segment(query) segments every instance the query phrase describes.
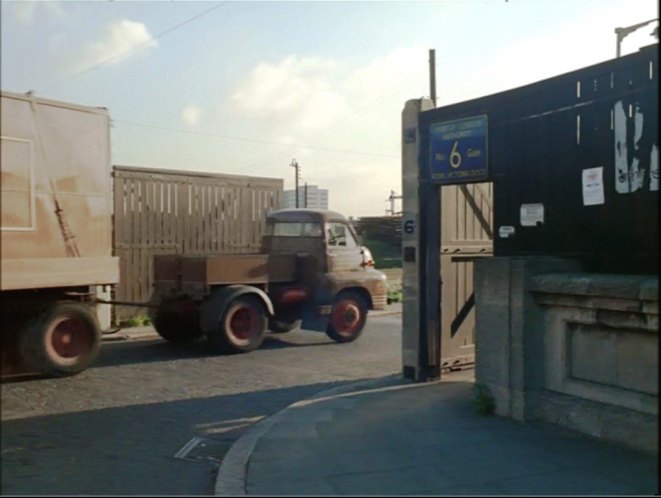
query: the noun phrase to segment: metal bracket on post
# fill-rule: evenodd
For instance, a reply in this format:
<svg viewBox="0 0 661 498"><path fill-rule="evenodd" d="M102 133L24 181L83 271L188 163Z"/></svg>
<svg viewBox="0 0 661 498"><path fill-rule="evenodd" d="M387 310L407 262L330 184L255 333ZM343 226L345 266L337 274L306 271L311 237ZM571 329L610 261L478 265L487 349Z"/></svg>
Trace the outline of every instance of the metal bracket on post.
<svg viewBox="0 0 661 498"><path fill-rule="evenodd" d="M440 369L441 347L441 280L440 257L441 187L432 183L422 181L419 189L420 217L420 266L421 272L419 281L420 297L419 305L420 315L420 371L416 380L421 381L439 380L441 373Z"/></svg>

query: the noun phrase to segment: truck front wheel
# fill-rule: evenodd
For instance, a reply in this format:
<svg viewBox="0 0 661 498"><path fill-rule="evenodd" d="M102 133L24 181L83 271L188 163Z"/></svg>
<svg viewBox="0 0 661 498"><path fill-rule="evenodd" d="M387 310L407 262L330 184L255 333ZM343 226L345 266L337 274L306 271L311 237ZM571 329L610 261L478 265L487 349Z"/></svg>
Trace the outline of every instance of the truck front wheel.
<svg viewBox="0 0 661 498"><path fill-rule="evenodd" d="M347 291L339 294L334 302L326 332L329 337L339 343L345 343L355 341L361 334L365 324L367 315L367 304L365 300L359 293L352 291Z"/></svg>
<svg viewBox="0 0 661 498"><path fill-rule="evenodd" d="M29 369L38 371L47 375L62 376L74 375L84 370L93 363L99 353L101 341L101 332L96 318L87 305L72 302L55 304L47 308L28 325L21 337L21 352L26 365Z"/></svg>
<svg viewBox="0 0 661 498"><path fill-rule="evenodd" d="M267 321L266 312L258 297L251 295L242 295L235 298L225 306L217 326L208 336L211 346L215 349L225 353L245 353L255 350L262 344L266 331Z"/></svg>

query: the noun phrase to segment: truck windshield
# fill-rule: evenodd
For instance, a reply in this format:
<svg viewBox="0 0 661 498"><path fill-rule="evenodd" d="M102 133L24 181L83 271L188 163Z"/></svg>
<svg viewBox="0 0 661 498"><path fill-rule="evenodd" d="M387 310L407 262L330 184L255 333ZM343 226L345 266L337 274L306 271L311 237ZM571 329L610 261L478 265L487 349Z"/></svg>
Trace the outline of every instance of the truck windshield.
<svg viewBox="0 0 661 498"><path fill-rule="evenodd" d="M267 229L268 235L290 237L322 237L322 229L320 223L298 222L275 222L271 229Z"/></svg>

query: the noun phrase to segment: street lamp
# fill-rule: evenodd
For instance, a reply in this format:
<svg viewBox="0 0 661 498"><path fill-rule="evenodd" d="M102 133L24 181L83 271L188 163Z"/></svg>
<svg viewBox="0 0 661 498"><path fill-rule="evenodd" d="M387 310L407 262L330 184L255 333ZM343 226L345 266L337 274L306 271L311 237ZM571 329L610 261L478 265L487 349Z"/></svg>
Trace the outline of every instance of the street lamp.
<svg viewBox="0 0 661 498"><path fill-rule="evenodd" d="M624 38L638 29L649 24L659 20L656 18L627 27L621 27L615 28L616 39L616 57L619 58L621 53L621 43ZM658 34L658 27L652 34Z"/></svg>

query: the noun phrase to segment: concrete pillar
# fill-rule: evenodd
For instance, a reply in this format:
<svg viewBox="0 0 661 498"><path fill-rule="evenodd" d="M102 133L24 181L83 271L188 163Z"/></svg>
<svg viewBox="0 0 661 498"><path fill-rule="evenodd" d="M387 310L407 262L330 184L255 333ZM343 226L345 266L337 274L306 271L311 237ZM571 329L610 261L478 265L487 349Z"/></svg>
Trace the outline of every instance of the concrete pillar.
<svg viewBox="0 0 661 498"><path fill-rule="evenodd" d="M405 378L418 379L421 371L420 356L420 303L419 280L420 276L419 239L419 166L418 162L419 146L419 134L418 125L420 112L434 108L430 99L423 99L408 100L402 113L402 246L403 274L402 278L403 298L403 313L402 352L403 374Z"/></svg>

